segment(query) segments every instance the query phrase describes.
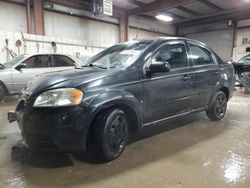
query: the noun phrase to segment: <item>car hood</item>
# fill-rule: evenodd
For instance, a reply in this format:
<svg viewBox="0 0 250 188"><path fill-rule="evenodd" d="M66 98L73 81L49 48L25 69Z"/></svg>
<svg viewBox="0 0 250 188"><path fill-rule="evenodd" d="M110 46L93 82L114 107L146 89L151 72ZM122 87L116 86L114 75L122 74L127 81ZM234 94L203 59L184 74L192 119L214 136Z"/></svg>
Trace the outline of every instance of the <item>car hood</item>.
<svg viewBox="0 0 250 188"><path fill-rule="evenodd" d="M43 74L35 76L26 86L22 91L22 93L29 96L31 95L33 96L38 94L44 91L56 88L69 87L76 87L83 84L88 83L107 76L113 74L120 70L110 70L91 67L91 68L87 67L86 68L80 69L69 70L63 71L59 71L48 73Z"/></svg>

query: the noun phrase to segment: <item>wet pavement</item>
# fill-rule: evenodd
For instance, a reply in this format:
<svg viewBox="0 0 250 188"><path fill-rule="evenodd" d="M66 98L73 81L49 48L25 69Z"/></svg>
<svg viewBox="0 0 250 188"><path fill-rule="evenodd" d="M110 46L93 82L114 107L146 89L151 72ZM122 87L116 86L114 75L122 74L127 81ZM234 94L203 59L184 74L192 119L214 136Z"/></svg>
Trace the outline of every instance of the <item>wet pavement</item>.
<svg viewBox="0 0 250 188"><path fill-rule="evenodd" d="M141 132L136 134L130 135L130 142L124 154L118 159L110 163L100 164L91 157L88 153L82 154L69 154L32 152L25 148L15 147L11 149L21 138L18 128L16 123L10 124L6 122L6 112L15 108L15 99L9 99L4 103L0 105L0 187L19 187L23 188L30 187L100 187L104 188L121 187L153 187L176 188L206 188L216 188L231 187L250 188L250 182L250 96L246 95L242 92L237 92L228 105L228 111L226 116L221 122L212 122L207 119L204 113L202 113L169 121L163 125L147 128Z"/></svg>

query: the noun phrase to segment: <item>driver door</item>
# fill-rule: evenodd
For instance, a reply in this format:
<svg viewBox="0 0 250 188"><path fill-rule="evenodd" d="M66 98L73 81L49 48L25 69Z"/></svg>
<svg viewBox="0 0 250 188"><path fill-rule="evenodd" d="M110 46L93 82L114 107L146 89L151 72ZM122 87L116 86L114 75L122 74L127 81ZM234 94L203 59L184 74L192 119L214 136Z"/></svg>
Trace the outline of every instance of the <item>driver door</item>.
<svg viewBox="0 0 250 188"><path fill-rule="evenodd" d="M182 41L170 41L172 42L167 42L160 46L153 55L149 64L152 63L162 61L167 62L170 66L170 72L164 72L154 73L146 77L143 81L144 103L144 124L150 124L156 121L160 121L176 115L182 114L191 110L192 110L192 72L188 62L185 43ZM151 65L145 65L149 67Z"/></svg>
<svg viewBox="0 0 250 188"><path fill-rule="evenodd" d="M22 62L23 67L19 69L17 64L17 67L13 68L12 73L12 82L14 91L18 93L20 92L22 88L24 88L28 81L32 79L35 75L37 75L48 72L51 72L50 59L50 55L35 55L31 57Z"/></svg>

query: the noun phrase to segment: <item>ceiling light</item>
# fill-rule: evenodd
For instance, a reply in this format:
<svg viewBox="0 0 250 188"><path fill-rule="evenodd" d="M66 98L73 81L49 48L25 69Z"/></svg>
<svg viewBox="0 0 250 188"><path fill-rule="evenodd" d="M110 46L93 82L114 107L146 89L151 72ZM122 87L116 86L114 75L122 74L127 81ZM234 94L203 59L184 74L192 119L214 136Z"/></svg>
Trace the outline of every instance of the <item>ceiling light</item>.
<svg viewBox="0 0 250 188"><path fill-rule="evenodd" d="M168 22L172 21L174 19L170 16L161 14L160 15L156 15L155 17L160 20Z"/></svg>

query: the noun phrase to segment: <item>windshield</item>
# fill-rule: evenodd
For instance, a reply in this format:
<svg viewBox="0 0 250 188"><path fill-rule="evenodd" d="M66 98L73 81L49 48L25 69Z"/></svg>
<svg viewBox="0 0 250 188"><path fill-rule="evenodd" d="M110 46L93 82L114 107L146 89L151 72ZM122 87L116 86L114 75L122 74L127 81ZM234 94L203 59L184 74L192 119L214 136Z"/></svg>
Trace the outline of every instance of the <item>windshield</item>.
<svg viewBox="0 0 250 188"><path fill-rule="evenodd" d="M9 68L13 66L19 62L26 57L24 56L26 55L21 55L19 56L18 56L10 61L7 62L3 64L5 66L3 67Z"/></svg>
<svg viewBox="0 0 250 188"><path fill-rule="evenodd" d="M119 68L120 69L127 67L134 63L136 59L140 56L142 52L144 52L147 47L153 42L151 41L144 41L140 42L136 41L138 42L131 42L123 44L116 45L107 49L88 60L84 66L94 66L107 69Z"/></svg>

